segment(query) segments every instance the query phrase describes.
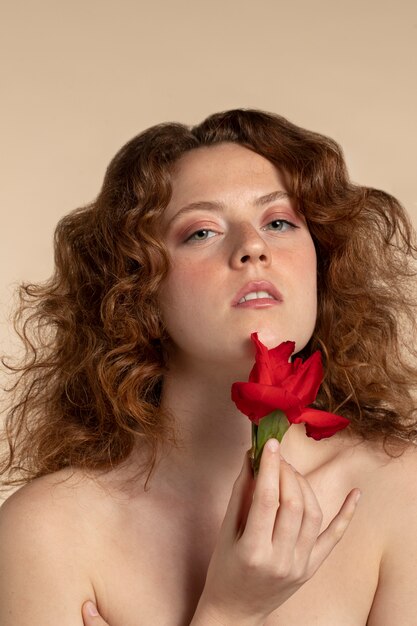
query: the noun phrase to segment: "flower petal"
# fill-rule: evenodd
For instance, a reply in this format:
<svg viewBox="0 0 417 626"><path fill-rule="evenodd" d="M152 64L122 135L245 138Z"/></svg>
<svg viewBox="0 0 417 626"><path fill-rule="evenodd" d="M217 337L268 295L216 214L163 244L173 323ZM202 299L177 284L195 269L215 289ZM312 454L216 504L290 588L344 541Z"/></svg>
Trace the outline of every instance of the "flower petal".
<svg viewBox="0 0 417 626"><path fill-rule="evenodd" d="M298 398L288 392L285 388L259 384L250 382L246 383L242 382L237 382L232 385L232 399L240 411L249 417L251 421L258 423L261 418L275 410L278 409L286 413L288 420L292 422L294 418L298 417L302 409Z"/></svg>
<svg viewBox="0 0 417 626"><path fill-rule="evenodd" d="M258 339L258 333L252 333L251 338L256 348L255 363L248 378L250 382L266 384L281 384L288 376L291 372L291 364L287 362L294 350L295 343L291 341L287 341L282 343L278 346L270 350Z"/></svg>
<svg viewBox="0 0 417 626"><path fill-rule="evenodd" d="M285 386L291 394L297 395L303 405L308 405L314 402L321 384L323 376L323 371L320 352L316 351L304 362L297 358L293 364L294 373L284 381Z"/></svg>
<svg viewBox="0 0 417 626"><path fill-rule="evenodd" d="M255 358L255 363L249 375L249 381L254 383L273 384L267 347L258 339L257 333L251 333L251 339L254 344L256 349Z"/></svg>
<svg viewBox="0 0 417 626"><path fill-rule="evenodd" d="M285 341L273 349L269 350L269 356L272 362L276 365L287 364L290 358L294 351L295 347L295 342L291 341Z"/></svg>
<svg viewBox="0 0 417 626"><path fill-rule="evenodd" d="M306 433L308 436L318 440L332 436L337 432L345 428L349 425L349 421L347 418L331 413L310 408L301 409L300 415L291 421L294 423L305 423L306 427Z"/></svg>

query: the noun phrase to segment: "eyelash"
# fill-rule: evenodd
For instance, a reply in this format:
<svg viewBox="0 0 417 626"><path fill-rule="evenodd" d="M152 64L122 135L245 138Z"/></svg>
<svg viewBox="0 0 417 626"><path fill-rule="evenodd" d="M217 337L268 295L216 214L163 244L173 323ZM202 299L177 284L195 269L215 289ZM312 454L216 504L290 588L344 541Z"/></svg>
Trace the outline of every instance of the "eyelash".
<svg viewBox="0 0 417 626"><path fill-rule="evenodd" d="M294 230L299 228L300 227L286 219L275 219L268 223L267 226L268 226L274 223L278 223L286 225L289 228L287 228L283 231L280 229L275 231L278 232L286 232L286 230Z"/></svg>
<svg viewBox="0 0 417 626"><path fill-rule="evenodd" d="M201 239L192 239L197 233L208 232L217 232L212 229L206 229L202 228L195 231L190 235L186 238L185 243L201 241L206 241L212 237ZM277 223L284 224L288 226L290 230L296 229L300 228L288 220L282 219L275 219L268 223L267 226L272 225L270 224ZM286 231L278 230L277 228L276 232L284 232Z"/></svg>

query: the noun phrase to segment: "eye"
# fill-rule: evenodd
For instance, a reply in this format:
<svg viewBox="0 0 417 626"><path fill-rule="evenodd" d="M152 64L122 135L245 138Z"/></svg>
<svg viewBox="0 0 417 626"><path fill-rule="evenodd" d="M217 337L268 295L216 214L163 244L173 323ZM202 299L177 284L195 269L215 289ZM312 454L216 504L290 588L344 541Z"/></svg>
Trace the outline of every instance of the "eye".
<svg viewBox="0 0 417 626"><path fill-rule="evenodd" d="M216 235L216 232L212 230L208 229L200 229L192 233L188 238L187 236L186 242L204 241ZM213 233L210 236L209 233Z"/></svg>
<svg viewBox="0 0 417 626"><path fill-rule="evenodd" d="M270 230L277 232L286 232L286 231L295 229L300 227L287 220L281 219L277 219L272 221L264 228ZM272 228L267 228L270 227Z"/></svg>

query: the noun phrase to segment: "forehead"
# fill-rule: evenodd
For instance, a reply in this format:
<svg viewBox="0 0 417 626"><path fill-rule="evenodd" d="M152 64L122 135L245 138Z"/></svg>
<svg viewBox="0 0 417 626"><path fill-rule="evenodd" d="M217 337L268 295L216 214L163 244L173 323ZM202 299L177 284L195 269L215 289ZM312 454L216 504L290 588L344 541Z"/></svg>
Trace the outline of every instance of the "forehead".
<svg viewBox="0 0 417 626"><path fill-rule="evenodd" d="M214 201L219 194L243 194L247 191L256 192L266 192L281 189L285 191L284 180L280 171L269 161L262 156L243 146L232 143L223 143L213 146L198 148L188 152L179 159L175 164L172 171L172 198L170 204L176 204L183 201L208 199Z"/></svg>

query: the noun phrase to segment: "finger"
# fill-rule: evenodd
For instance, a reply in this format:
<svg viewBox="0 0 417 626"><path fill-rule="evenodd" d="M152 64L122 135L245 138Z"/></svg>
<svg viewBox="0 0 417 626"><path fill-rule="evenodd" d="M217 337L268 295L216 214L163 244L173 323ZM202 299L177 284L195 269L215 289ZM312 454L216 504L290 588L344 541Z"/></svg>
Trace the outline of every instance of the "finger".
<svg viewBox="0 0 417 626"><path fill-rule="evenodd" d="M255 541L259 540L272 542L272 538L279 501L279 494L280 460L278 440L274 439L269 439L264 446L251 507L248 514L244 536Z"/></svg>
<svg viewBox="0 0 417 626"><path fill-rule="evenodd" d="M300 557L305 559L305 563L307 563L320 531L323 518L322 511L316 496L307 479L299 473L295 472L303 496L304 504L304 512L301 525L296 548L297 553Z"/></svg>
<svg viewBox="0 0 417 626"><path fill-rule="evenodd" d="M293 564L295 547L298 539L303 517L304 509L304 504L303 495L294 469L282 459L280 471L280 501L274 531L273 540L279 551L279 559L282 563Z"/></svg>
<svg viewBox="0 0 417 626"><path fill-rule="evenodd" d="M84 626L110 626L103 619L99 614L95 604L91 601L88 601L83 604L82 609L82 614Z"/></svg>
<svg viewBox="0 0 417 626"><path fill-rule="evenodd" d="M222 524L219 536L219 543L224 541L229 546L241 532L241 528L245 523L249 506L248 501L251 501L254 485L251 463L249 452L246 452L241 470L233 486L232 492Z"/></svg>
<svg viewBox="0 0 417 626"><path fill-rule="evenodd" d="M353 489L347 496L339 511L323 532L319 536L312 552L312 556L310 562L314 573L331 552L336 545L341 540L351 521L355 512L357 503L361 494L358 489Z"/></svg>

